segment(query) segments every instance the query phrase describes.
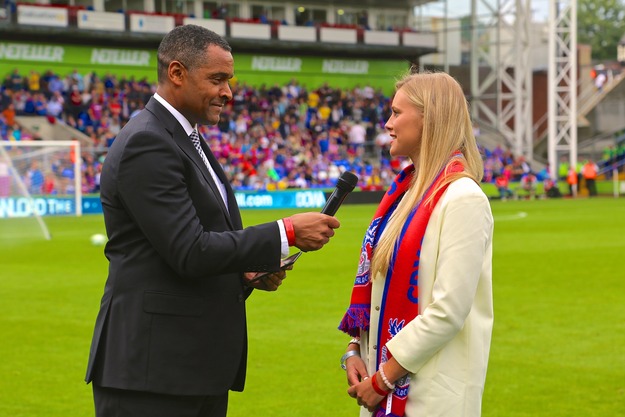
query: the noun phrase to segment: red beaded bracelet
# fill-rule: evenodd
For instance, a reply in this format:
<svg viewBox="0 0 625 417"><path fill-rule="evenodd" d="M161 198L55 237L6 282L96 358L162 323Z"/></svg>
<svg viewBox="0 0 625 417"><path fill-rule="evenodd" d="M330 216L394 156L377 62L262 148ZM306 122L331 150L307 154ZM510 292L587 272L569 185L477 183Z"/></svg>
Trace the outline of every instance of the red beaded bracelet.
<svg viewBox="0 0 625 417"><path fill-rule="evenodd" d="M287 237L288 245L290 246L294 246L295 244L296 238L294 228L291 219L287 217L282 219Z"/></svg>
<svg viewBox="0 0 625 417"><path fill-rule="evenodd" d="M384 397L387 396L388 392L387 392L380 388L380 387L377 382L376 374L375 374L369 379L371 379L371 383L374 390L377 394Z"/></svg>

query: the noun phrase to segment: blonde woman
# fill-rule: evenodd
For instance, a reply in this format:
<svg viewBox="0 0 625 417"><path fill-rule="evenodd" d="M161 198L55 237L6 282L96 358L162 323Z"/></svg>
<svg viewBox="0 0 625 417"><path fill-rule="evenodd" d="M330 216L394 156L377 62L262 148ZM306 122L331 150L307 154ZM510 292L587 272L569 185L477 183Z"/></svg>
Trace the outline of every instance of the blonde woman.
<svg viewBox="0 0 625 417"><path fill-rule="evenodd" d="M489 353L493 321L491 272L493 220L488 200L479 185L483 172L483 163L476 144L466 101L460 85L449 75L442 73L410 74L397 83L392 105L392 114L385 125L392 138L390 150L392 156L408 156L412 163L398 175L381 202L365 235L350 306L339 327L353 337L341 362L346 371L349 385L348 394L362 406L360 416L453 417L479 416Z"/></svg>

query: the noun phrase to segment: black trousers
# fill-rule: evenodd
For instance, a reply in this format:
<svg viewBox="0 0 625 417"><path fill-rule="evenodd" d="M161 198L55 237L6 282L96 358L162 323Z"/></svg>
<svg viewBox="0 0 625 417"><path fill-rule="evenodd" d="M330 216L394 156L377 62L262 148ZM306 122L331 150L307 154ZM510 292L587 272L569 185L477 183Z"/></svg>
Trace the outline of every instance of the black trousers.
<svg viewBox="0 0 625 417"><path fill-rule="evenodd" d="M586 179L586 185L590 196L596 196L597 194L597 190L596 183L595 179Z"/></svg>
<svg viewBox="0 0 625 417"><path fill-rule="evenodd" d="M228 400L228 392L218 396L184 396L160 394L147 392L124 390L102 387L92 383L93 387L96 417L226 417Z"/></svg>

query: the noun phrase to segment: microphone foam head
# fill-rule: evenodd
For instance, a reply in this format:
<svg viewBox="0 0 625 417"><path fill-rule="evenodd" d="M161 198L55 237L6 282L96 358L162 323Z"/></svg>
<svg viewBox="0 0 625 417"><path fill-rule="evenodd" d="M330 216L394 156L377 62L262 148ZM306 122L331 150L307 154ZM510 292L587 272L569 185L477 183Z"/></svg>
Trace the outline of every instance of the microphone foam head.
<svg viewBox="0 0 625 417"><path fill-rule="evenodd" d="M358 182L358 176L353 173L349 171L346 171L342 173L337 182L337 188L350 192L354 189Z"/></svg>

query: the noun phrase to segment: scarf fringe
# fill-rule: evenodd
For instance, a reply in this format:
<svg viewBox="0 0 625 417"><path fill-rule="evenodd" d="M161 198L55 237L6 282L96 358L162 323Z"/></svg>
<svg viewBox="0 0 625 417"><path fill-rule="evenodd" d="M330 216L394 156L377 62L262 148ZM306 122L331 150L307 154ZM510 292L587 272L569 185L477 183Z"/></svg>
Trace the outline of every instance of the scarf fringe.
<svg viewBox="0 0 625 417"><path fill-rule="evenodd" d="M370 316L370 306L366 305L354 305L350 306L340 323L338 329L348 334L353 337L359 337L361 329L365 331L369 330Z"/></svg>

